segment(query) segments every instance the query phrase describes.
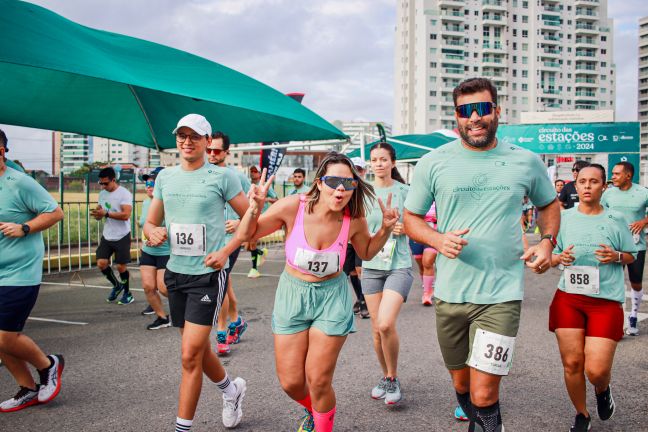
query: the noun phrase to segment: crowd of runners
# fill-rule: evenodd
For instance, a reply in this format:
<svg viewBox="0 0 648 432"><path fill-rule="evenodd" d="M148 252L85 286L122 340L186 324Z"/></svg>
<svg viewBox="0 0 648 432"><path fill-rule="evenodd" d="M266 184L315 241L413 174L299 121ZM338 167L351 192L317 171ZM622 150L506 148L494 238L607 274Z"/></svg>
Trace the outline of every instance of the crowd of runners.
<svg viewBox="0 0 648 432"><path fill-rule="evenodd" d="M549 310L548 330L555 333L567 393L576 413L570 431L589 431L593 419L586 405L586 380L594 386L598 419L607 421L616 410L610 384L615 349L624 332L637 336L646 242L648 190L632 182L635 167L624 161L612 167L612 187L603 166L580 161L573 165L574 182L550 181L541 158L519 147L500 143L495 139L500 111L495 86L486 78L464 80L453 92L459 138L428 153L418 162L409 186L396 168L397 154L393 146L383 141L370 148L369 163L374 181L366 181L367 162L331 151L319 164L312 185L305 186L306 171L297 168L293 174L294 190L279 200L265 171L251 166L248 176L227 165L230 143L227 134L213 131L209 121L197 113L182 117L174 130L181 165L155 170L144 177L147 195L138 225L144 232L140 263L142 285L149 305L142 313L156 316L147 329L179 328L182 355L175 432L191 430L205 375L223 393L222 423L229 429L241 423L247 382L230 376L218 358L238 343L249 325L241 315L230 275L242 247L251 252L252 264L248 277L255 278L268 250L256 247L259 240L282 228L285 232L285 267L278 282L272 318L276 373L282 390L304 410L295 430L329 432L334 429L337 402L332 383L338 357L348 335L356 331L354 314L370 319L376 371L367 370L367 396L391 406L404 401L398 370L400 345L396 322L414 284L412 257L419 269L422 306L434 306L438 343L457 401L454 417L467 422L469 432L504 432L499 392L501 380L511 369L520 321L525 269L541 275L554 266L563 271ZM8 412L51 401L59 394L65 359L59 354L46 355L22 330L38 296L42 275L43 243L41 232L63 219L63 211L38 183L7 163L8 139L0 130L0 358L16 382L19 392L0 404L0 412ZM113 288L106 300L124 306L133 302L129 277L132 195L118 184L113 168L103 169L98 176L102 190L91 216L106 221L96 254L98 267ZM631 314L625 324L624 266L628 268L631 289ZM540 241L531 247L522 240L532 221L539 227ZM38 371L39 383L34 380L30 366ZM161 296L168 298L168 313Z"/></svg>

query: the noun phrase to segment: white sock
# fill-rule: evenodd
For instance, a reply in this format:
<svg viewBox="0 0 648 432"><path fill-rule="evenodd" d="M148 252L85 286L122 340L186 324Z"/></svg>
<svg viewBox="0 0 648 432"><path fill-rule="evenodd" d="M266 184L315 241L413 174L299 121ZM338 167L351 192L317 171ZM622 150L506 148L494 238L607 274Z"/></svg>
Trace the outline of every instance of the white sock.
<svg viewBox="0 0 648 432"><path fill-rule="evenodd" d="M640 304L642 300L643 294L643 290L639 291L635 291L634 289L631 289L632 296L631 297L631 304L632 302L630 317L636 318L638 314Z"/></svg>
<svg viewBox="0 0 648 432"><path fill-rule="evenodd" d="M229 379L228 375L226 374L223 380L219 382L216 383L219 388L224 393L226 397L231 398L233 398L236 394L237 390L235 386Z"/></svg>
<svg viewBox="0 0 648 432"><path fill-rule="evenodd" d="M175 432L189 432L192 426L193 420L189 420L178 417L177 417L176 421L176 425Z"/></svg>

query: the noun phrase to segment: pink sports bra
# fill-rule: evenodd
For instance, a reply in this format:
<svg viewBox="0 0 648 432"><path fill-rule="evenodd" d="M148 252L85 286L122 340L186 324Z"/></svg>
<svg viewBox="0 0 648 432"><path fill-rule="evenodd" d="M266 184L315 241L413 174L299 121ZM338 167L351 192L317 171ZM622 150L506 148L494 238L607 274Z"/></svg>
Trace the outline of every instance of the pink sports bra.
<svg viewBox="0 0 648 432"><path fill-rule="evenodd" d="M342 227L337 238L332 245L325 249L318 250L311 247L306 240L304 229L304 216L306 199L304 194L300 194L300 203L296 218L290 235L286 241L285 246L285 251L288 265L303 274L310 274L319 277L324 277L339 272L343 267L345 261L350 227L350 214L348 208L345 209L342 225Z"/></svg>

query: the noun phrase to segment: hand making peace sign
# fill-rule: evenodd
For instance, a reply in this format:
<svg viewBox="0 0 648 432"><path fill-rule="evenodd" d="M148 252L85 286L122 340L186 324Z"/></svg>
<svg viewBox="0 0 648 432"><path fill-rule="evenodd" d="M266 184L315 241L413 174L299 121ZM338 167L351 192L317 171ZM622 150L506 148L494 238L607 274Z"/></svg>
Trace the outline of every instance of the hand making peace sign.
<svg viewBox="0 0 648 432"><path fill-rule="evenodd" d="M271 176L266 182L267 169L265 167L262 172L261 178L258 184L252 184L248 192L249 206L253 213L257 214L259 210L264 206L268 191L272 184L274 180L275 176Z"/></svg>
<svg viewBox="0 0 648 432"><path fill-rule="evenodd" d="M391 208L392 200L392 194L389 192L386 205L384 204L380 198L378 198L378 203L382 212L383 217L382 224L383 228L389 231L393 230L400 217L398 208Z"/></svg>

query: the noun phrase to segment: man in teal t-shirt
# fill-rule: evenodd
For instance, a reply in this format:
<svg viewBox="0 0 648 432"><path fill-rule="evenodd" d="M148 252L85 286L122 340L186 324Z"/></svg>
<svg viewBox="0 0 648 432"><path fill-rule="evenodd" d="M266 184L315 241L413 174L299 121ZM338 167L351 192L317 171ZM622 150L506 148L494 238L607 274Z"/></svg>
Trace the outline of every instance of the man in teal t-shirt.
<svg viewBox="0 0 648 432"><path fill-rule="evenodd" d="M536 273L542 273L550 268L551 254L559 227L560 214L555 192L541 160L535 155L517 146L498 142L496 134L500 110L495 86L488 79L476 78L463 81L453 92L460 139L433 150L421 159L416 167L405 206L404 224L407 235L417 242L429 245L438 250L436 298L437 334L444 361L452 376L458 400L471 422L470 430L497 432L502 430L499 402L499 385L503 375L508 375L518 328L523 290L524 263ZM520 225L520 204L526 194L538 206L543 237L539 244L523 252ZM423 217L435 201L439 223L437 232L429 227ZM478 376L478 384L471 385L471 376Z"/></svg>
<svg viewBox="0 0 648 432"><path fill-rule="evenodd" d="M211 347L209 338L214 320L220 309L226 289L226 271L228 257L238 245L233 241L225 244L225 206L228 202L240 216L247 210L248 202L234 173L229 169L212 165L205 161L206 148L212 141L212 127L202 114L189 114L180 119L174 131L181 164L163 170L157 175L154 193L144 231L152 246L158 246L169 240L171 253L164 279L167 288L172 325L181 329L183 367L180 396L176 424L177 430L190 430L200 394L203 373L220 388L224 398L222 418L225 428L235 427L242 418L241 404L247 384L242 378L230 379Z"/></svg>
<svg viewBox="0 0 648 432"><path fill-rule="evenodd" d="M240 245L228 256L227 281L227 289L222 308L218 316L217 331L217 354L226 354L230 352L229 344L238 343L242 334L246 331L248 324L239 314L238 302L232 286L231 273L240 252ZM237 177L246 196L251 185L247 176L236 168L227 165L227 158L230 153L230 140L228 135L219 131L212 134L212 142L207 146L208 160L211 164L231 170ZM231 241L240 222L239 216L230 205L226 203L225 214L225 236L227 243Z"/></svg>
<svg viewBox="0 0 648 432"><path fill-rule="evenodd" d="M632 290L631 307L626 334L634 336L638 335L638 313L643 294L642 286L646 249L646 238L644 230L648 223L646 212L648 205L648 189L632 182L634 167L630 162L620 162L613 167L612 174L612 180L614 187L607 189L601 200L601 204L605 207L615 210L623 215L632 234L638 252L636 260L627 266L629 278Z"/></svg>
<svg viewBox="0 0 648 432"><path fill-rule="evenodd" d="M60 377L64 366L63 355L46 355L32 339L22 333L27 319L37 300L42 277L44 246L41 232L63 219L63 213L49 193L32 178L6 165L6 156L8 141L4 132L0 129L0 359L20 387L15 396L0 403L0 412L12 412L40 403L47 403L57 396L61 387ZM41 378L40 387L35 383L29 368L29 364L37 369Z"/></svg>
<svg viewBox="0 0 648 432"><path fill-rule="evenodd" d="M293 188L290 192L289 195L302 194L307 193L310 188L305 185L305 177L306 173L304 169L300 168L296 168L294 171L292 176L293 180Z"/></svg>

